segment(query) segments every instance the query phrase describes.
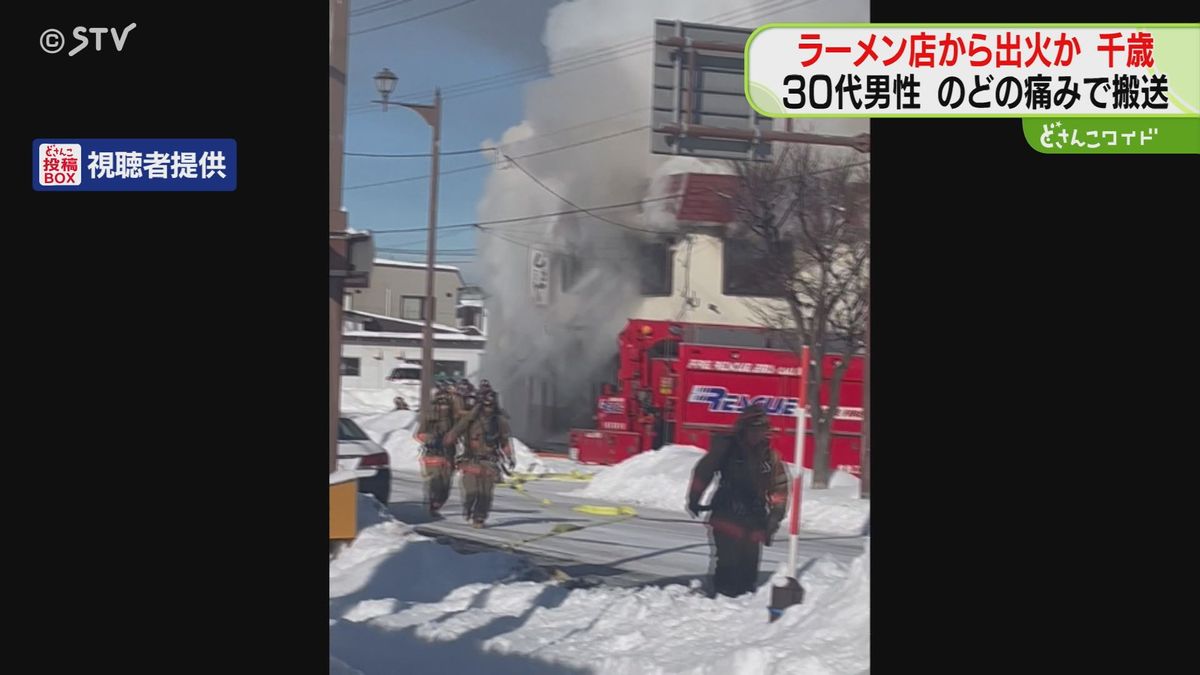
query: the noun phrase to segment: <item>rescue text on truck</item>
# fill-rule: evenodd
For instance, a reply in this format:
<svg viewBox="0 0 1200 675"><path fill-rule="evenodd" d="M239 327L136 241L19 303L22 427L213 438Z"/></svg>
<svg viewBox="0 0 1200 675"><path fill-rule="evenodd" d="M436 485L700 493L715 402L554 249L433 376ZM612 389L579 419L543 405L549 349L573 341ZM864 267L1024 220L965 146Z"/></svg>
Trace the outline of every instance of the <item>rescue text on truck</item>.
<svg viewBox="0 0 1200 675"><path fill-rule="evenodd" d="M768 328L633 319L619 335L619 367L616 384L605 384L596 406L596 429L571 429L571 453L582 463L615 464L633 455L672 443L710 449L714 436L730 433L738 412L748 404L761 404L769 413L772 446L786 462L794 461L801 382L806 376L805 366L783 333ZM863 381L863 358L857 355L852 358L841 385L838 410L833 421L830 460L831 467L857 475L860 469ZM829 382L840 355L827 355L822 367L821 405L828 404ZM811 422L806 427L802 466L812 468L814 446Z"/></svg>

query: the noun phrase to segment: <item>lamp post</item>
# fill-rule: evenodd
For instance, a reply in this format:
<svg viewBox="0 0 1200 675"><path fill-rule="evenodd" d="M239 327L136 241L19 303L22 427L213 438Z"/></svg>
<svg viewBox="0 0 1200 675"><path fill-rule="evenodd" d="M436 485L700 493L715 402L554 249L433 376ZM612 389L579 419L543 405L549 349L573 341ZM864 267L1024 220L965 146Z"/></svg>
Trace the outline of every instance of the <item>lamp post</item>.
<svg viewBox="0 0 1200 675"><path fill-rule="evenodd" d="M434 307L434 270L436 255L436 232L439 173L439 154L441 123L441 102L440 89L435 89L433 105L398 102L393 104L401 106L417 112L432 130L431 165L428 225L426 284L425 292L422 349L421 403L430 400L433 375L433 354L432 323ZM399 79L390 69L385 68L373 77L381 99L375 103L381 103L386 113L390 102L389 98Z"/></svg>

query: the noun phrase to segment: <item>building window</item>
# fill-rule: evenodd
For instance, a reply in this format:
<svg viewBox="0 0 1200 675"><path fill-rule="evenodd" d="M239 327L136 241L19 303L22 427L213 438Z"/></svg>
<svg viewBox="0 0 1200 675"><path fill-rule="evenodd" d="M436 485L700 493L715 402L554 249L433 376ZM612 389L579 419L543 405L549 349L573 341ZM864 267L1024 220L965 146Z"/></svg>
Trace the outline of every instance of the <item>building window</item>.
<svg viewBox="0 0 1200 675"><path fill-rule="evenodd" d="M480 327L480 322L481 308L470 306L458 307L458 313L460 321L460 327Z"/></svg>
<svg viewBox="0 0 1200 675"><path fill-rule="evenodd" d="M462 379L465 375L465 362L457 361L434 361L433 366L435 378L447 378L457 380Z"/></svg>
<svg viewBox="0 0 1200 675"><path fill-rule="evenodd" d="M673 252L670 247L662 243L644 244L639 251L640 257L640 270L641 292L642 296L670 296L672 292Z"/></svg>
<svg viewBox="0 0 1200 675"><path fill-rule="evenodd" d="M779 260L769 260L760 242L744 239L725 239L723 243L723 268L722 293L729 296L780 297L784 295L783 283L778 274L772 273L771 269L782 269L781 261L791 258L791 247L786 244L780 244L782 252Z"/></svg>
<svg viewBox="0 0 1200 675"><path fill-rule="evenodd" d="M418 296L402 296L401 303L401 319L420 321L424 319L424 304L425 298Z"/></svg>
<svg viewBox="0 0 1200 675"><path fill-rule="evenodd" d="M360 358L342 357L341 361L340 372L341 376L356 377L360 376Z"/></svg>
<svg viewBox="0 0 1200 675"><path fill-rule="evenodd" d="M577 284L582 273L582 260L576 256L569 254L564 254L558 257L559 262L560 278L560 292L568 292Z"/></svg>

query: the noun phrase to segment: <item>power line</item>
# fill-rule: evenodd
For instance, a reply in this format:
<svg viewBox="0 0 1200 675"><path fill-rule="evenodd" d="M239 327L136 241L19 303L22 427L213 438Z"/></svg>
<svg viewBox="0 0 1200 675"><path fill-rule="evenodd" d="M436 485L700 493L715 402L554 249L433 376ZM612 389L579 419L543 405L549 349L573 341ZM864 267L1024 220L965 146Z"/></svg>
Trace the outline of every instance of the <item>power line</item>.
<svg viewBox="0 0 1200 675"><path fill-rule="evenodd" d="M391 27L408 23L458 8L476 1L477 0L464 0L457 4L434 10L400 20L361 30L348 32L350 36L363 34Z"/></svg>
<svg viewBox="0 0 1200 675"><path fill-rule="evenodd" d="M548 75L556 77L606 63L649 52L656 47L652 38L642 39L643 45L634 44L626 47L612 48L611 54L593 59L583 58L573 62L568 59L556 64L556 69ZM516 86L542 78L541 72L526 75L499 78L483 86L466 88L446 93L446 99L454 99ZM769 9L761 9L736 21L749 20L758 14L774 12L791 5L795 5L794 0ZM810 4L821 0L810 0L799 5Z"/></svg>
<svg viewBox="0 0 1200 675"><path fill-rule="evenodd" d="M566 58L552 65L559 69L547 74L555 76L648 51L654 47L654 39L640 37ZM541 78L546 71L546 66L538 65L451 84L442 88L444 96L448 99L490 91L494 89L513 86L531 80ZM757 5L720 14L702 20L702 22L727 21L745 21L762 14L778 11L793 5L802 7L822 0L807 0L800 2L796 0L771 0ZM415 90L401 97L429 94L430 90ZM482 83L487 86L476 87Z"/></svg>
<svg viewBox="0 0 1200 675"><path fill-rule="evenodd" d="M359 157L382 158L411 158L430 157L432 153L409 153L403 154L371 153L343 152L344 156ZM467 150L445 151L439 152L439 155L444 156L470 154L485 152L495 150L489 147Z"/></svg>
<svg viewBox="0 0 1200 675"><path fill-rule="evenodd" d="M552 189L518 163L513 158L502 154L510 162L538 185L548 192L569 205L600 220L628 230L649 233L657 233L657 230L644 229L611 220L595 213L576 204L564 196Z"/></svg>
<svg viewBox="0 0 1200 675"><path fill-rule="evenodd" d="M579 207L569 210L535 215L465 223L444 226L438 225L439 231L444 230L474 227L481 229L491 229L485 226L506 224L584 212L621 208L677 198L680 194L667 195L667 196L599 206L586 209ZM427 227L386 230L373 230L371 234L383 234L417 232L427 231Z"/></svg>
<svg viewBox="0 0 1200 675"><path fill-rule="evenodd" d="M552 194L573 206L573 209L534 215L447 225L439 225L439 238L442 231L472 228L488 233L496 232L498 228L487 226L508 224L578 213L587 213L599 219L630 229L642 232L656 233L660 230L645 230L608 220L592 212L645 204L674 199L684 195L679 193L658 197L586 208L579 207L547 187L531 174L524 172L532 179ZM814 175L853 168L869 164L870 160L861 161L817 170L804 174L795 174L777 177L764 182L776 182L796 178L802 175ZM372 234L383 234L427 232L427 227L383 230L372 230Z"/></svg>
<svg viewBox="0 0 1200 675"><path fill-rule="evenodd" d="M352 10L350 14L352 17L365 15L367 14L392 8L412 1L410 0L386 0L358 9Z"/></svg>
<svg viewBox="0 0 1200 675"><path fill-rule="evenodd" d="M607 135L540 151L516 156L518 159L538 156L609 139L648 129L650 125L643 125L638 127ZM430 175L413 176L374 183L344 187L344 190L355 190L427 179ZM494 166L494 163L484 163L440 172L439 176L444 176L467 171Z"/></svg>
<svg viewBox="0 0 1200 675"><path fill-rule="evenodd" d="M561 133L604 122L618 119L636 113L650 110L649 105L617 114L546 132L527 138L509 142L492 147L486 147L474 149L466 149L454 151L441 151L440 155L455 155L494 151L500 148L510 147L540 140ZM430 157L431 153L390 154L384 153L361 153L345 152L344 154L350 156L384 158L407 158Z"/></svg>
<svg viewBox="0 0 1200 675"><path fill-rule="evenodd" d="M629 40L568 57L555 64L559 68L573 66L598 57L609 56L633 47L642 47L653 46L653 38L638 37ZM538 65L456 83L443 87L443 93L448 95L484 83L494 83L501 80L519 79L531 76L540 77L546 68L542 65ZM731 19L735 16L747 13L754 15L768 11L776 11L791 4L795 4L795 0L769 0L758 5L716 15L703 20L707 22ZM415 91L405 95L419 95L429 90Z"/></svg>

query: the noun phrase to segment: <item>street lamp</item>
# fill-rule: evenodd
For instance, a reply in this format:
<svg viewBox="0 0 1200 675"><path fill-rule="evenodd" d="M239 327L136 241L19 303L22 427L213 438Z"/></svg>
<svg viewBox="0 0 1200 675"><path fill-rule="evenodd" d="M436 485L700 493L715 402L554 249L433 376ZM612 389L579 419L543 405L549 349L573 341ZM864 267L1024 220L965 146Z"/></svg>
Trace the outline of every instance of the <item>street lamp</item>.
<svg viewBox="0 0 1200 675"><path fill-rule="evenodd" d="M431 164L427 249L427 261L422 350L422 370L421 399L422 403L430 401L433 376L433 351L432 326L434 299L434 270L436 255L436 231L439 173L439 156L441 117L441 100L440 89L435 89L433 104L395 103L417 112L432 129ZM381 99L374 102L382 104L385 112L388 108L390 95L394 91L398 78L391 70L385 68L375 75L374 80Z"/></svg>
<svg viewBox="0 0 1200 675"><path fill-rule="evenodd" d="M386 111L387 101L390 95L394 90L399 78L389 69L385 68L374 76L376 87L382 98L385 112Z"/></svg>

